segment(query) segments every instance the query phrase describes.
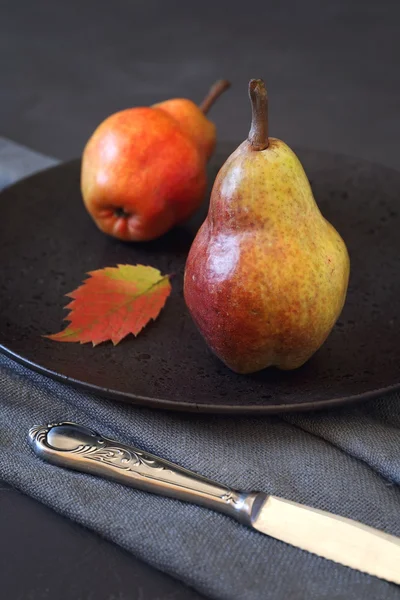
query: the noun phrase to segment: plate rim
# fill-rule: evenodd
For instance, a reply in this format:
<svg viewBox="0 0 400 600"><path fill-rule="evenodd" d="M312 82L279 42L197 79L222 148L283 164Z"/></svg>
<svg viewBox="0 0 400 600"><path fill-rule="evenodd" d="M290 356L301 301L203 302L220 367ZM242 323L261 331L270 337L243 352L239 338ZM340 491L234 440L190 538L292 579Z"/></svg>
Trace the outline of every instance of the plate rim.
<svg viewBox="0 0 400 600"><path fill-rule="evenodd" d="M400 383L383 388L372 390L358 394L324 400L315 400L297 404L286 403L281 405L226 405L189 403L148 397L106 388L67 376L37 364L0 344L0 352L31 370L57 381L71 386L79 390L84 390L101 397L129 404L133 406L172 411L209 414L274 414L317 411L357 403L387 396L400 390Z"/></svg>
<svg viewBox="0 0 400 600"><path fill-rule="evenodd" d="M104 387L70 377L39 364L0 343L0 353L14 360L26 368L60 382L100 397L125 403L138 407L144 407L168 411L210 414L242 415L271 414L318 411L373 400L379 397L385 397L393 393L400 392L400 375L398 383L388 386L346 396L324 399L315 398L300 404L287 403L264 405L232 405L207 403L185 402L145 396ZM30 180L49 172L81 163L81 157L74 157L27 175L0 190L0 196L21 185L25 184ZM351 155L304 146L294 146L294 152L311 152L343 158L353 161L359 161L388 170L399 175L400 170L378 162ZM233 142L221 141L218 146L232 147Z"/></svg>

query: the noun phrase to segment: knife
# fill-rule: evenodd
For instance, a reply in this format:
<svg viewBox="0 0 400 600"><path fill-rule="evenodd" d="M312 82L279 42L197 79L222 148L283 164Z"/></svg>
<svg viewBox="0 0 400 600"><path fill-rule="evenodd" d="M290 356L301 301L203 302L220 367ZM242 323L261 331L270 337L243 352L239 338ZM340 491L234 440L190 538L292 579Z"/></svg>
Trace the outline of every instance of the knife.
<svg viewBox="0 0 400 600"><path fill-rule="evenodd" d="M34 427L29 432L29 441L36 454L43 459L56 465L99 476L139 489L194 503L223 513L257 531L309 552L349 567L400 585L400 538L396 537L349 519L261 492L241 492L217 483L147 452L104 437L88 428L72 423L65 422Z"/></svg>

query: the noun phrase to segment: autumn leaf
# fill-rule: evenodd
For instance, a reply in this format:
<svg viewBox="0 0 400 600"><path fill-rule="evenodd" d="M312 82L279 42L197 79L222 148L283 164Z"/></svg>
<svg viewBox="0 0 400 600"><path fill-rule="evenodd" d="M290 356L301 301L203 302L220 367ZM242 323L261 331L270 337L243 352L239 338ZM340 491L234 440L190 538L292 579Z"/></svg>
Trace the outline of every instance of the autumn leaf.
<svg viewBox="0 0 400 600"><path fill-rule="evenodd" d="M109 340L115 345L130 333L136 336L151 319L156 320L171 291L169 276L163 276L160 271L150 266L136 265L119 265L115 267L109 267L87 273L90 277L79 287L67 296L73 299L66 307L70 312L65 320L70 323L63 331L46 337L59 342L78 342L82 343L92 342L93 346Z"/></svg>

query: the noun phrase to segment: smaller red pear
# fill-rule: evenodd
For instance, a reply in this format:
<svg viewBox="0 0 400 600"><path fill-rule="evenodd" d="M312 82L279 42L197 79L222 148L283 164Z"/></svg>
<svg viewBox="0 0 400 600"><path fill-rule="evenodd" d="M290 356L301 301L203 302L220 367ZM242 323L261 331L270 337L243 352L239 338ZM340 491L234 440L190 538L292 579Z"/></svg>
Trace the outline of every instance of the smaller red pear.
<svg viewBox="0 0 400 600"><path fill-rule="evenodd" d="M226 80L216 82L200 106L187 99L173 99L148 107L136 107L113 114L100 124L89 140L83 152L81 175L81 191L86 208L101 231L124 241L145 241L157 238L174 226L188 219L197 209L203 200L206 188L206 164L214 149L216 141L216 127L205 115L215 101L230 85Z"/></svg>

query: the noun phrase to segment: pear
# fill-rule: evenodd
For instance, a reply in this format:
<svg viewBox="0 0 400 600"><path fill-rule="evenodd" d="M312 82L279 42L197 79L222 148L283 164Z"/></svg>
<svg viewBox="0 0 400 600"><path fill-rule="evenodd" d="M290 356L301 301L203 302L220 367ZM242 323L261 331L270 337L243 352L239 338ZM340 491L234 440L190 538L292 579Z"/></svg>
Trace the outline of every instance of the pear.
<svg viewBox="0 0 400 600"><path fill-rule="evenodd" d="M197 234L189 253L185 269L184 288L185 301L198 328L215 354L235 372L244 374L256 372L272 365L285 370L299 368L319 349L331 331L343 308L347 290L350 266L348 253L344 242L336 230L322 215L316 203L307 177L297 156L283 141L268 136L268 98L263 80L250 80L249 92L252 108L252 121L249 136L227 160L219 172L213 186L208 215Z"/></svg>
<svg viewBox="0 0 400 600"><path fill-rule="evenodd" d="M204 154L207 162L209 160L215 148L216 142L216 126L207 116L209 110L222 93L230 87L230 82L226 80L218 80L213 84L203 102L198 106L191 100L184 98L176 98L152 105L152 108L161 110L170 116L178 122L182 131L184 131Z"/></svg>
<svg viewBox="0 0 400 600"><path fill-rule="evenodd" d="M86 144L82 157L81 188L84 204L88 212L101 231L124 241L146 241L156 239L174 226L190 218L199 207L205 196L207 181L206 165L214 149L216 141L216 126L205 116L213 104L230 85L225 79L215 83L200 106L188 99L180 98L165 101L150 107L134 107L116 113L110 116L99 125Z"/></svg>

